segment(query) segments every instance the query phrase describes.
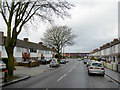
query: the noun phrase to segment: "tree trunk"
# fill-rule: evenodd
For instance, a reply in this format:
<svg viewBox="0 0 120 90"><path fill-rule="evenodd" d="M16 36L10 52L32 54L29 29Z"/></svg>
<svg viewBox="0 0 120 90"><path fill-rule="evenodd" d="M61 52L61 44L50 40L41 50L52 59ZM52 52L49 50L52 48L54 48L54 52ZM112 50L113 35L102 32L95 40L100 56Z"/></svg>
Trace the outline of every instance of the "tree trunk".
<svg viewBox="0 0 120 90"><path fill-rule="evenodd" d="M7 53L8 59L8 69L7 67L8 71L8 74L7 72L8 76L13 76L14 64L14 60L13 53L15 45L16 45L17 35L15 30L13 30L12 34L12 38L11 35L11 27L12 26L8 25L7 35L7 39L5 43L5 48Z"/></svg>
<svg viewBox="0 0 120 90"><path fill-rule="evenodd" d="M9 54L8 61L8 76L13 76L14 65L14 61L13 54Z"/></svg>
<svg viewBox="0 0 120 90"><path fill-rule="evenodd" d="M10 47L12 46L7 46L6 49L8 57L8 69L7 67L8 71L8 76L13 76L14 64L13 49L13 48Z"/></svg>

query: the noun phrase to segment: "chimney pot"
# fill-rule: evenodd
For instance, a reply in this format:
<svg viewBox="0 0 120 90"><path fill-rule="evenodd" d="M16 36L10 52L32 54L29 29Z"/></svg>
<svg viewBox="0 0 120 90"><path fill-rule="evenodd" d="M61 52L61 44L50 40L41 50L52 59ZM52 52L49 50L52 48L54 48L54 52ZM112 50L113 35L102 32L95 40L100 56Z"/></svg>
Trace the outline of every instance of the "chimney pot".
<svg viewBox="0 0 120 90"><path fill-rule="evenodd" d="M28 38L24 38L24 41L28 42Z"/></svg>
<svg viewBox="0 0 120 90"><path fill-rule="evenodd" d="M40 42L38 43L42 45L44 43Z"/></svg>

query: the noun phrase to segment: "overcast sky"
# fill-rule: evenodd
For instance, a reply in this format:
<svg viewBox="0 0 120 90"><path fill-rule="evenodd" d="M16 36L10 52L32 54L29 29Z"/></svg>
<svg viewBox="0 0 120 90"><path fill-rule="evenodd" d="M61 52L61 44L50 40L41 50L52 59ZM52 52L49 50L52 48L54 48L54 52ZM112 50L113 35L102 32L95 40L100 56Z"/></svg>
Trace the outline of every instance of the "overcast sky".
<svg viewBox="0 0 120 90"><path fill-rule="evenodd" d="M74 40L76 44L72 45L74 46L67 47L65 48L65 52L89 52L93 50L94 49L98 48L104 44L105 44L112 41L114 38L118 38L118 1L120 0L67 0L71 2L76 6L70 10L71 18L67 18L63 20L61 19L55 19L55 24L58 25L66 25L71 28L74 34L78 35ZM29 31L25 30L21 32L18 38L21 39L25 38L25 37L29 38L29 41L38 43L38 42L42 41L40 39L45 31L46 29L50 27L50 24L46 23L48 24L42 23L44 24L39 25L39 28L38 26L34 26L38 30L33 30L32 26L30 26ZM2 24L0 24L0 30L4 31L6 36L6 25L5 27L4 23L0 15L0 20Z"/></svg>

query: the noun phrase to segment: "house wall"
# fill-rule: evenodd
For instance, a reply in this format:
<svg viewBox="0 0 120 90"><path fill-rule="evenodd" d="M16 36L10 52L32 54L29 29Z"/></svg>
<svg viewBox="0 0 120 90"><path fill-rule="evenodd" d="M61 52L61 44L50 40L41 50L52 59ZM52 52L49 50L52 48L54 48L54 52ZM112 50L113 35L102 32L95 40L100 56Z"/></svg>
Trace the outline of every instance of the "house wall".
<svg viewBox="0 0 120 90"><path fill-rule="evenodd" d="M22 53L29 53L31 51L29 49L23 48L22 49Z"/></svg>
<svg viewBox="0 0 120 90"><path fill-rule="evenodd" d="M118 51L120 54L120 44L118 44Z"/></svg>
<svg viewBox="0 0 120 90"><path fill-rule="evenodd" d="M103 57L104 53L104 50L101 50L101 54Z"/></svg>
<svg viewBox="0 0 120 90"><path fill-rule="evenodd" d="M52 57L52 54L45 54L45 58L48 62Z"/></svg>
<svg viewBox="0 0 120 90"><path fill-rule="evenodd" d="M18 47L15 47L14 50L14 54L13 54L16 61L17 62L22 62L22 48Z"/></svg>
<svg viewBox="0 0 120 90"><path fill-rule="evenodd" d="M105 55L110 55L110 48L107 48L106 51Z"/></svg>
<svg viewBox="0 0 120 90"><path fill-rule="evenodd" d="M34 53L30 52L30 57L37 57L37 53Z"/></svg>
<svg viewBox="0 0 120 90"><path fill-rule="evenodd" d="M37 57L41 58L42 53L43 55L43 50L37 50Z"/></svg>
<svg viewBox="0 0 120 90"><path fill-rule="evenodd" d="M14 50L14 55L13 53L14 57L22 57L22 48L18 47L15 47Z"/></svg>
<svg viewBox="0 0 120 90"><path fill-rule="evenodd" d="M0 44L0 58L3 56L1 55L2 53L2 46Z"/></svg>
<svg viewBox="0 0 120 90"><path fill-rule="evenodd" d="M112 46L112 55L114 53L118 53L118 47L117 46L119 45L116 45Z"/></svg>
<svg viewBox="0 0 120 90"><path fill-rule="evenodd" d="M8 57L5 49L5 46L2 46L2 58L7 58Z"/></svg>

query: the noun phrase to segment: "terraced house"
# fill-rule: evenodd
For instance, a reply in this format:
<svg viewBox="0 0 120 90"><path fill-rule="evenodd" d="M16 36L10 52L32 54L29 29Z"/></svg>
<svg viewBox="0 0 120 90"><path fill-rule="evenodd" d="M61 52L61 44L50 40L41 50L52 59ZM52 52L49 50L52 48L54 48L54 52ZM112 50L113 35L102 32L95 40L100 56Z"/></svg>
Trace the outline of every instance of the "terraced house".
<svg viewBox="0 0 120 90"><path fill-rule="evenodd" d="M54 56L52 55L56 54L55 50L50 48L47 48L49 47L43 45L42 42L38 43L29 42L28 38L24 38L24 40L21 40L17 39L16 46L14 49L14 57L17 63L18 62L22 62L26 60L27 59L35 58L33 59L38 60L38 58L45 57L45 59L49 60ZM1 58L7 58L7 54L5 50L5 47L6 37L5 37L3 32L0 32L0 52L2 52L1 54Z"/></svg>
<svg viewBox="0 0 120 90"><path fill-rule="evenodd" d="M119 68L120 62L120 39L114 39L113 41L102 46L98 49L98 48L94 50L90 53L90 56L94 56L96 58L102 58L100 59L105 60L104 65L105 66L109 68L110 69L114 69L112 70L119 71L120 72Z"/></svg>

